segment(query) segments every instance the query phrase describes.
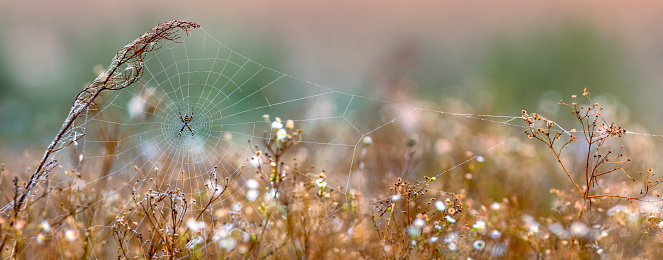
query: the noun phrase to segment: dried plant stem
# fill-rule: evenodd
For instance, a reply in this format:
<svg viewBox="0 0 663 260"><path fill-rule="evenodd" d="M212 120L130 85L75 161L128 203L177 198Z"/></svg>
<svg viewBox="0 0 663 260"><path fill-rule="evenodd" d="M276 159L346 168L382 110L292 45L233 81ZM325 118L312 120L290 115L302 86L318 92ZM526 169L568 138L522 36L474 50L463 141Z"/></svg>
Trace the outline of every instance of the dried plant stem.
<svg viewBox="0 0 663 260"><path fill-rule="evenodd" d="M35 171L23 189L16 192L13 208L14 214L9 226L13 227L16 222L29 194L37 184L48 177L50 170L57 162L49 159L54 153L75 143L83 137L83 133L76 133L76 120L87 114L88 111L96 106L94 102L102 93L108 90L119 90L127 87L141 79L143 73L144 59L147 53L157 50L162 46L158 44L167 41L177 42L180 37L177 33L180 29L187 33L191 29L201 27L197 23L189 21L175 20L161 23L121 49L114 57L109 68L78 94L62 127L45 151L43 156ZM4 247L9 237L4 234L0 248ZM69 139L66 144L60 145L61 141Z"/></svg>
<svg viewBox="0 0 663 260"><path fill-rule="evenodd" d="M525 132L528 137L536 139L546 144L553 152L558 162L582 199L582 205L578 212L577 221L581 220L588 201L597 198L619 198L629 200L640 200L647 196L650 189L659 184L662 180L651 181L653 169L649 169L646 178L641 171L640 174L643 181L642 193L638 196L628 196L613 194L605 194L591 195L593 185L598 185L598 178L619 170L630 180L635 181L622 167L631 159L621 159L623 147L619 148L615 156L613 152L604 147L607 141L615 137L620 137L625 134L626 130L612 123L608 124L601 114L603 108L591 100L590 93L585 89L583 95L587 101L587 105L579 105L576 94L572 96L573 101L570 105L560 100L559 103L570 108L572 114L580 124L582 131L581 139L576 138L576 130L552 129L558 124L535 113L529 114L523 110L522 117L528 129ZM585 186L583 192L574 180L561 157L562 152L567 146L576 142L584 142L587 146L584 168L585 178ZM569 260L572 256L576 235L571 240L571 248L569 252ZM554 146L557 141L563 142L557 150ZM564 137L565 141L560 141Z"/></svg>

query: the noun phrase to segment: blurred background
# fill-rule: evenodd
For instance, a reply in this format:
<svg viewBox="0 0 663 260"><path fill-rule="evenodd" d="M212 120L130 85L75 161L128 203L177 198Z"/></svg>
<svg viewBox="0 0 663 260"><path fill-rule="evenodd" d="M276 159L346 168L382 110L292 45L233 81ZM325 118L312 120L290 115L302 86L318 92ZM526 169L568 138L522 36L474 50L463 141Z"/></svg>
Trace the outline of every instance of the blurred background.
<svg viewBox="0 0 663 260"><path fill-rule="evenodd" d="M662 95L663 69L663 5L653 1L636 4L620 1L515 1L483 2L479 6L457 1L423 1L413 4L409 1L312 1L295 0L272 2L258 1L202 1L197 3L153 1L3 1L0 6L0 151L15 151L45 148L63 121L76 94L95 77L93 66L100 64L105 67L120 48L160 22L176 19L186 19L200 23L205 30L232 49L267 66L331 88L381 99L407 103L413 102L392 94L395 87L405 92L407 97L431 101L432 107L444 97L455 97L474 107L476 112L497 115L519 116L521 109L540 112L554 119L557 112L557 101L582 92L585 87L602 99L602 105L610 105L623 124L642 125L637 130L661 134L663 104L657 99Z"/></svg>

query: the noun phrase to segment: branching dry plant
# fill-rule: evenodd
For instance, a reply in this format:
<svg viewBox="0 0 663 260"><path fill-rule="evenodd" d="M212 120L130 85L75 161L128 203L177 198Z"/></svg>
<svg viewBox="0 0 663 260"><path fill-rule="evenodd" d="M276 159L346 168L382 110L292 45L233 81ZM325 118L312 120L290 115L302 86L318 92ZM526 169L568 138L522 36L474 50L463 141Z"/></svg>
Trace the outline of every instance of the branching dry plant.
<svg viewBox="0 0 663 260"><path fill-rule="evenodd" d="M584 89L583 96L587 103L583 105L579 103L576 95L572 96L573 102L569 104L560 100L559 104L569 107L572 115L580 125L580 131L575 129L567 130L563 129L553 121L545 118L537 113L527 114L526 110L522 110L522 117L528 129L524 133L530 138L537 139L546 145L553 153L557 161L582 200L582 204L579 209L577 219L580 221L587 206L587 202L591 203L599 199L612 198L624 199L628 201L646 199L650 190L661 183L663 179L654 179L653 169L649 168L645 173L637 172L643 184L638 195L626 195L611 193L602 193L593 189L600 185L599 179L607 176L612 173L622 173L625 177L634 182L637 180L632 178L624 168L627 163L631 161L622 154L623 146L611 150L611 141L626 134L627 130L617 125L613 122L609 123L601 114L604 109L599 103L593 102L590 96L590 92ZM584 152L572 151L582 158L583 163L581 168L570 167L568 162L562 158L562 153L573 148L580 148ZM577 174L580 169L584 175L584 182L581 187L574 178ZM575 235L570 244L574 247ZM569 260L572 256L572 249L569 253Z"/></svg>

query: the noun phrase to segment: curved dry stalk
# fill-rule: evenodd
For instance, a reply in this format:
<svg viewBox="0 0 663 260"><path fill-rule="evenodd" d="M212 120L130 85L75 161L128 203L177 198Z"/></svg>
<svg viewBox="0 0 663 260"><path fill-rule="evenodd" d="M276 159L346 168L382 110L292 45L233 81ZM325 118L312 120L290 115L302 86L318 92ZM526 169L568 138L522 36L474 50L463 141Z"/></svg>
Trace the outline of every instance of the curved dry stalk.
<svg viewBox="0 0 663 260"><path fill-rule="evenodd" d="M102 93L108 90L119 90L128 87L142 78L145 57L148 53L159 49L164 42L177 42L181 38L178 34L179 29L187 33L192 29L201 27L195 22L180 20L175 20L161 23L145 33L131 43L125 46L116 54L107 70L98 77L76 96L69 113L60 130L45 151L43 156L35 171L21 192L16 191L15 198L10 205L13 212L13 216L9 226L13 227L17 220L21 211L24 207L28 196L37 184L46 179L51 171L57 163L55 159L48 160L54 153L76 143L85 133L77 133L75 122L96 106L94 102ZM9 236L3 234L3 238L0 248L3 248ZM61 146L62 141L70 140Z"/></svg>

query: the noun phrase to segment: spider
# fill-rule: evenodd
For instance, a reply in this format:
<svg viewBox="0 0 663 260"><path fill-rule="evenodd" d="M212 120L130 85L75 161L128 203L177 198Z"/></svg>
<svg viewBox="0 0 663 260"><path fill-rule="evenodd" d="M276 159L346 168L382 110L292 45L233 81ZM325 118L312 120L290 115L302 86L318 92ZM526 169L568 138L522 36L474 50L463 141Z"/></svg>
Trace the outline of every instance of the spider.
<svg viewBox="0 0 663 260"><path fill-rule="evenodd" d="M178 109L179 115L182 123L184 124L179 132L179 137L181 137L182 133L186 127L190 132L193 137L194 135L193 131L189 124L193 120L194 112L191 113L191 115L189 115L185 113L184 117L182 116L181 111L178 107Z"/></svg>

